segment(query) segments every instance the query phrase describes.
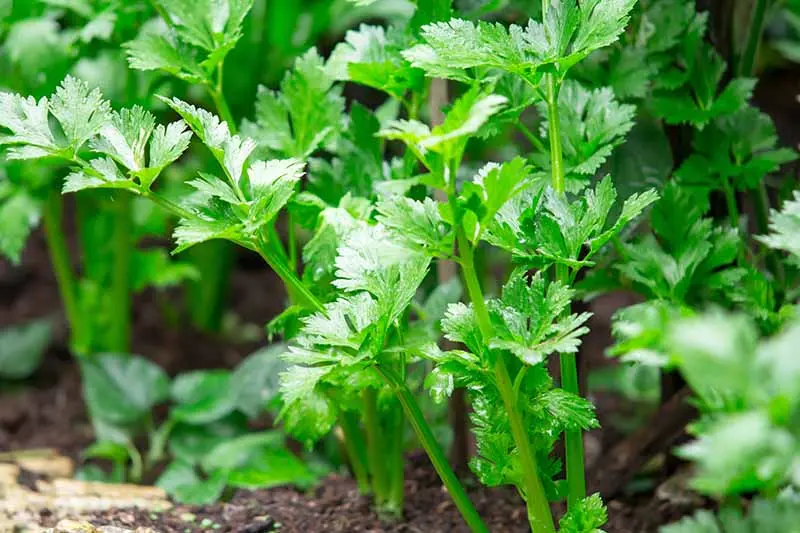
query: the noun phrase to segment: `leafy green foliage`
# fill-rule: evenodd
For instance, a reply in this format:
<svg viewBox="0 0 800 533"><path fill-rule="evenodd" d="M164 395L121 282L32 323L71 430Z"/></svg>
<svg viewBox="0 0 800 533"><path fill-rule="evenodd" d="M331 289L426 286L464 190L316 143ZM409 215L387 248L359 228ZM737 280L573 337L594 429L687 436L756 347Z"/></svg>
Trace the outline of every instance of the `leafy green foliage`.
<svg viewBox="0 0 800 533"><path fill-rule="evenodd" d="M473 470L487 485L513 484L524 491L524 484L519 454L492 366L495 358L505 358L512 354L525 364L516 379L514 390L523 411L523 417L540 462L540 473L548 491L554 498L558 490L552 479L559 469L547 457L559 433L566 429L589 428L597 425L591 404L585 400L564 390L552 388L552 382L543 364L547 355L558 351L569 352L577 349L580 335L587 331L581 326L589 315L563 315L573 293L558 283L548 283L540 272L528 282L523 272L518 270L505 285L501 299L487 302L495 336L492 340L483 338L474 308L460 303L450 304L441 325L447 339L464 344L469 351L453 350L448 352L432 351L425 353L437 365L426 383L437 398L448 395L455 386L468 387L473 407L471 418L478 445L478 456L470 463Z"/></svg>
<svg viewBox="0 0 800 533"><path fill-rule="evenodd" d="M498 213L487 235L487 240L492 244L510 251L521 261L532 266L538 266L556 263L564 264L574 269L592 265L590 258L619 233L649 205L657 199L657 195L653 189L630 196L623 204L619 215L613 223L609 224L608 219L616 199L616 192L610 178L606 177L582 196L573 201L555 194L549 189L542 192L529 192L506 204Z"/></svg>
<svg viewBox="0 0 800 533"><path fill-rule="evenodd" d="M25 188L17 186L0 173L0 224L4 228L0 235L0 253L9 259L15 264L19 263L22 251L29 235L38 223L41 216L41 202L30 194Z"/></svg>
<svg viewBox="0 0 800 533"><path fill-rule="evenodd" d="M563 76L569 68L588 56L593 51L613 43L623 31L634 3L629 0L614 0L607 2L552 2L543 23L531 20L525 28L514 25L507 29L501 25L484 22L473 23L462 19L455 19L422 27L422 36L426 43L411 48L403 54L415 66L423 69L428 76L450 78L468 81L471 77L465 73L464 69L501 69L534 80L539 70L555 69Z"/></svg>
<svg viewBox="0 0 800 533"><path fill-rule="evenodd" d="M744 107L713 121L709 126L696 133L693 142L694 151L678 170L677 175L680 179L693 186L700 186L710 190L723 189L729 181L739 190L753 189L762 181L765 175L777 171L781 166L798 158L796 152L788 148L776 148L777 136L774 125L769 117L752 107Z"/></svg>
<svg viewBox="0 0 800 533"><path fill-rule="evenodd" d="M800 519L800 507L794 494L782 495L775 500L759 499L754 500L749 510L745 513L739 510L728 509L721 511L718 517L709 511L699 511L692 516L660 529L660 533L733 533L741 531L756 531L766 533L776 533L793 530Z"/></svg>
<svg viewBox="0 0 800 533"><path fill-rule="evenodd" d="M580 337L589 331L583 324L590 318L590 313L564 315L574 295L573 291L558 283L547 283L539 272L527 283L523 272L517 271L511 277L504 287L501 299L496 301L490 301L489 308L497 338L490 341L489 348L509 350L527 364L534 365L541 363L552 353L575 353L580 343Z"/></svg>
<svg viewBox="0 0 800 533"><path fill-rule="evenodd" d="M326 67L336 80L347 80L383 91L403 102L408 91L421 92L424 80L423 73L411 65L400 53L408 41L400 32L391 30L386 31L381 27L361 25L357 31L347 31L344 42L338 44L332 53Z"/></svg>
<svg viewBox="0 0 800 533"><path fill-rule="evenodd" d="M255 123L247 121L243 124L243 131L257 141L268 153L286 157L306 158L318 150L330 148L342 129L342 119L344 104L340 88L334 84L335 80L327 71L323 60L314 48L296 60L294 69L286 74L281 84L280 92L260 88L256 105Z"/></svg>
<svg viewBox="0 0 800 533"><path fill-rule="evenodd" d="M27 378L38 368L51 341L52 331L51 321L47 319L42 319L15 326L6 327L0 330L0 378L15 380Z"/></svg>
<svg viewBox="0 0 800 533"><path fill-rule="evenodd" d="M189 82L200 84L211 83L210 78L215 68L219 66L241 37L243 20L253 5L253 0L205 0L199 3L188 0L155 0L155 4L159 14L163 15L167 28L159 28L154 25L145 27L136 39L125 44L130 67L140 70L161 70Z"/></svg>
<svg viewBox="0 0 800 533"><path fill-rule="evenodd" d="M614 148L623 142L625 136L633 125L635 107L631 105L619 104L610 88L603 88L590 91L577 83L571 81L564 84L559 95L558 112L561 125L561 143L568 190L577 191L586 186L587 178L594 175L611 154ZM551 155L548 151L540 154L535 154L534 161L542 168L545 179L549 179ZM542 139L548 139L548 106L541 101L537 106L544 119L540 126Z"/></svg>
<svg viewBox="0 0 800 533"><path fill-rule="evenodd" d="M679 88L671 88L665 91L658 91L653 95L652 104L657 115L663 117L668 124L690 124L700 130L706 127L713 119L731 114L744 107L751 96L755 84L754 80L746 78L735 78L719 93L718 88L725 71L725 63L713 49L703 44L698 43L696 53L697 57L686 83Z"/></svg>
<svg viewBox="0 0 800 533"><path fill-rule="evenodd" d="M792 259L796 264L800 259L800 194L795 190L793 199L786 202L780 211L773 211L770 223L771 234L759 237L769 247L787 252L792 255Z"/></svg>
<svg viewBox="0 0 800 533"><path fill-rule="evenodd" d="M559 522L560 530L565 533L601 533L600 527L606 523L607 519L607 512L599 494L593 494L583 500L577 505L568 511L565 515Z"/></svg>
<svg viewBox="0 0 800 533"><path fill-rule="evenodd" d="M462 95L453 105L442 124L431 129L420 121L403 119L390 121L378 134L388 140L400 140L407 144L424 165L430 170L444 176L443 182L431 184L439 188L444 189L454 183L455 177L445 170L446 163L452 160L460 160L469 138L479 132L482 127L506 105L507 99L500 95L486 94L477 87Z"/></svg>
<svg viewBox="0 0 800 533"><path fill-rule="evenodd" d="M704 291L721 286L726 279L718 272L721 267L731 266L738 254L738 236L730 229L715 227L712 220L704 217L709 206L703 198L675 184L670 184L665 188L663 198L654 206L650 220L652 233L624 246L625 260L616 266L624 278L631 280L636 288L649 297L668 300L679 303L696 298L703 298Z"/></svg>
<svg viewBox="0 0 800 533"><path fill-rule="evenodd" d="M9 130L11 134L0 137L0 145L11 145L7 155L8 159L32 159L49 156L57 156L62 154L73 155L92 137L98 133L108 119L110 112L110 104L102 98L99 90L90 90L88 85L72 77L66 77L51 99L43 98L37 101L31 97L26 98L8 93L0 93L0 127ZM57 140L49 124L50 113L57 119L63 133L63 139Z"/></svg>

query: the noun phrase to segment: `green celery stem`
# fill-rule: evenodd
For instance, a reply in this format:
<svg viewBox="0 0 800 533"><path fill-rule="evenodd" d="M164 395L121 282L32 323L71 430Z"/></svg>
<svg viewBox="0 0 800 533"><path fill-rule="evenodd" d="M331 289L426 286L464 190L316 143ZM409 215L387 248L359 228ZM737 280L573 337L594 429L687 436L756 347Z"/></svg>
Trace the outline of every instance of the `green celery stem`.
<svg viewBox="0 0 800 533"><path fill-rule="evenodd" d="M404 382L389 369L378 366L376 370L393 389L399 400L410 423L444 485L471 531L475 533L485 533L489 531L472 504L466 492L450 466L445 456L412 393Z"/></svg>
<svg viewBox="0 0 800 533"><path fill-rule="evenodd" d="M494 363L494 370L497 383L509 420L513 437L518 449L523 472L523 479L529 519L533 531L544 533L554 532L555 530L549 503L540 478L535 456L526 430L524 421L519 410L510 376L502 356L498 354ZM482 335L486 340L491 339L493 335L491 322L476 273L474 263L474 251L462 228L457 233L458 248L464 277Z"/></svg>
<svg viewBox="0 0 800 533"><path fill-rule="evenodd" d="M383 439L383 432L380 426L377 403L377 390L367 387L362 393L365 426L367 439L367 448L368 460L372 477L373 492L378 505L383 506L388 498L388 484L386 463L384 455L385 451Z"/></svg>
<svg viewBox="0 0 800 533"><path fill-rule="evenodd" d="M285 260L273 257L269 250L259 249L258 251L261 256L283 281L287 289L292 296L292 300L304 305L308 309L317 312L326 313L325 308L321 301L309 290L289 267Z"/></svg>
<svg viewBox="0 0 800 533"><path fill-rule="evenodd" d="M551 156L552 188L558 194L565 194L565 179L563 165L558 104L558 99L560 84L555 74L547 74L547 95L549 136ZM585 483L583 439L581 430L565 431L566 474L568 489L568 507L571 508L585 498L586 488ZM560 353L561 385L564 390L573 394L580 395L575 354ZM569 284L569 274L565 265L556 265L556 279L564 284Z"/></svg>
<svg viewBox="0 0 800 533"><path fill-rule="evenodd" d="M119 191L116 200L115 225L114 229L113 244L114 249L112 287L113 314L108 349L120 353L130 352L131 330L131 313L132 299L131 292L130 273L133 249L132 234L132 215L131 211L132 197L127 191Z"/></svg>
<svg viewBox="0 0 800 533"><path fill-rule="evenodd" d="M402 514L404 504L405 488L404 483L405 479L404 474L404 426L405 418L403 412L402 405L397 402L391 407L391 430L389 434L390 441L389 446L390 453L389 460L391 461L389 473L388 501L388 507L393 513L398 515Z"/></svg>
<svg viewBox="0 0 800 533"><path fill-rule="evenodd" d="M585 498L586 494L583 435L581 430L566 430L565 435L566 474L568 489L568 503L570 507L577 504ZM564 390L580 397L580 392L577 368L577 361L575 353L559 353L561 380L561 385ZM565 265L556 265L557 280L563 283L568 283L569 274Z"/></svg>
<svg viewBox="0 0 800 533"><path fill-rule="evenodd" d="M360 492L364 494L370 493L370 489L367 459L367 448L356 417L353 413L347 412L341 412L339 416L339 424L343 432L345 449L346 449L351 468Z"/></svg>
<svg viewBox="0 0 800 533"><path fill-rule="evenodd" d="M551 157L552 187L556 193L564 193L565 189L565 182L563 166L563 161L560 131L560 119L558 109L558 97L559 89L555 75L551 74L547 76L547 90L548 122Z"/></svg>
<svg viewBox="0 0 800 533"><path fill-rule="evenodd" d="M752 76L755 68L755 61L768 9L773 2L770 0L754 0L744 51L739 59L738 72L739 76ZM749 193L754 208L756 225L759 234L766 234L769 229L769 217L770 203L765 182L762 180L754 190ZM766 261L769 269L775 277L780 292L784 293L786 285L786 276L783 264L772 250L761 243L762 249L766 250Z"/></svg>
<svg viewBox="0 0 800 533"><path fill-rule="evenodd" d="M70 330L70 339L71 349L82 355L88 350L88 346L84 346L82 317L78 303L77 287L72 269L72 265L64 231L62 223L63 207L63 200L59 191L53 191L48 197L45 204L43 217L46 240L58 287L64 307L66 317Z"/></svg>

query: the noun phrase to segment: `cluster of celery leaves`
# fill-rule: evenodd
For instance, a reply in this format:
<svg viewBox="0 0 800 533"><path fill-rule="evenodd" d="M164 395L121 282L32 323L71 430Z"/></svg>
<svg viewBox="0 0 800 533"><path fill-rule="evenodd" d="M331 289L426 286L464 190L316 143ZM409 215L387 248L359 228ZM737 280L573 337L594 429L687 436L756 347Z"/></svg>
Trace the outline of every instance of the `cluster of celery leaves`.
<svg viewBox="0 0 800 533"><path fill-rule="evenodd" d="M768 2L756 2L727 82L724 61L705 39L708 19L687 1L652 2L634 21L630 32L604 57L587 66L580 77L609 80L617 94L640 103L640 113L680 127L681 145L672 150L679 162L649 215L647 229L615 245L604 259L606 270L597 270L579 285L589 293L620 287L639 293L647 301L618 311L613 322L617 342L608 352L631 364L679 372L691 391L701 416L688 428L695 439L677 450L678 455L694 464L691 488L720 502L720 512L701 511L661 530L666 533L757 531L791 531L800 519L796 466L800 442L796 424L800 405L795 383L798 377L794 344L800 340L800 321L797 316L800 213L797 192L791 198L792 179L775 192L784 207L768 216L767 177L798 157L793 150L778 147L775 128L770 118L747 103L756 81L751 76ZM745 198L750 200L758 235L752 239L743 215ZM650 169L639 171L644 182L664 178ZM655 137L640 130L639 143L654 143ZM648 66L647 77L631 68L643 61ZM711 204L723 205L722 217L712 217Z"/></svg>
<svg viewBox="0 0 800 533"><path fill-rule="evenodd" d="M279 345L251 355L233 371L196 372L178 376L172 383L160 367L132 354L132 298L146 289L157 299L163 322L173 328L182 319L171 298L162 297L164 289L181 286L186 290L186 308L195 327L238 339L250 335L247 330L220 331L225 308L226 278L234 249L211 242L176 261L158 242L168 236L174 223L174 213L123 187L112 192L69 183L79 175L69 169L91 153L106 153L107 159L91 162L101 171L113 173L116 164L145 182L159 180L160 190L168 199L183 193L180 184L199 172L214 169L217 161L205 148L190 145L191 133L183 122L155 125L168 108L152 94L157 91L207 101L234 125L233 115L249 114L258 83L277 80L288 63L326 32L340 32L363 17L382 16L392 20L404 11L393 9L354 8L344 0L305 5L301 2L269 3L263 0L225 3L222 15L211 1L197 18L195 2L14 1L0 1L0 144L10 147L0 164L0 253L17 266L30 232L41 222L69 328L69 348L81 363L86 400L98 442L85 451L85 459L102 459L114 466L109 474L90 464L78 474L85 478L134 481L151 477L151 468L161 461L172 461L160 482L178 500L199 503L215 501L226 486L261 487L290 482L306 485L317 477L288 451L282 431L253 434L247 422L279 408L277 374L283 364L272 355ZM46 316L0 330L0 380L25 379L35 373L54 337L53 317ZM153 407L169 400L173 405L162 425L154 428ZM299 21L314 23L301 39L290 38ZM73 186L80 190L71 209L61 198ZM239 65L235 76L223 76L225 59ZM253 49L269 49L270 55L249 53ZM67 239L71 228L76 228L74 244ZM215 462L226 449L228 458Z"/></svg>
<svg viewBox="0 0 800 533"><path fill-rule="evenodd" d="M280 380L281 424L292 436L312 445L338 425L358 486L386 510L399 514L403 504L403 455L408 421L472 531L487 530L448 464L414 392L424 385L439 402L459 386L468 389L478 453L470 465L483 484L516 486L526 503L532 531L556 531L549 502L568 501L558 530L571 533L599 531L607 517L601 498L585 494L582 431L597 426L592 405L579 394L575 357L589 314L569 311L572 299L622 287L640 292L648 301L618 314L614 352L635 363L681 370L703 408L704 416L693 428L699 438L681 452L699 465L695 488L718 497L756 491L763 493L746 517L736 508L701 514L667 531L725 531L752 522L763 528L798 515L789 487L796 448L792 425L798 408L789 370L796 263L769 249L798 250L796 203L773 218L774 230L758 253L745 234L739 204L744 192L757 198L765 176L796 157L793 151L778 148L772 121L747 104L755 82L743 75L724 83L726 64L705 40L707 17L684 0L660 0L636 6L632 0L542 3L539 19L518 27L456 17L449 1L421 2L407 24L387 29L367 25L348 33L326 61L313 48L297 60L276 91L260 90L253 121L243 120L240 137L225 105L219 104L222 59L235 43L251 2L230 0L224 16L180 8L185 2L157 2L164 24L126 45L132 68L165 73L207 88L223 120L178 98L159 98L183 119L164 127L139 107L112 112L97 91L69 77L48 101L4 94L0 114L9 159L61 159L73 165L62 186L66 192L109 190L156 204L178 219L173 235L180 251L211 240L223 239L259 253L285 283L291 306L269 326L288 341ZM170 390L162 373L142 359L110 356L85 363L86 394L92 407L90 380L146 383L146 392L120 412L93 413L99 433L150 425L149 408L170 396L175 403L166 422L151 433L151 457L158 461L166 445L194 425L218 424L225 433L227 418L256 412L232 384L251 371L178 376ZM273 461L263 449L284 451L274 434L241 437L242 447L269 442L252 453L220 449L171 464L163 483L188 492L254 484L233 456L269 476ZM219 164L216 173L203 172L187 183L193 191L170 194L160 173L189 146L188 126ZM487 249L502 250L513 261L514 269L495 298L485 298L480 260ZM458 94L439 125L426 125L424 102L433 78L447 78ZM455 283L439 286L422 299L433 260L457 263L467 291L465 304ZM374 113L356 103L345 113L342 82L366 85L389 96ZM514 146L504 163L477 164L467 146L477 140ZM691 136L691 145L677 170L664 132L669 126ZM110 437L95 450L129 465L130 446L117 448L105 442L131 442ZM731 219L725 225L709 216L710 199L724 198ZM546 370L550 354L560 358L559 388ZM552 447L565 436L565 479ZM744 314L694 314L709 303ZM280 214L289 220L286 248L274 225ZM514 145L510 128L518 128L530 150ZM289 462L294 476L314 479L299 463ZM630 224L652 204L640 232ZM459 348L439 349L442 334ZM295 231L311 235L301 250ZM733 450L732 437L748 444Z"/></svg>

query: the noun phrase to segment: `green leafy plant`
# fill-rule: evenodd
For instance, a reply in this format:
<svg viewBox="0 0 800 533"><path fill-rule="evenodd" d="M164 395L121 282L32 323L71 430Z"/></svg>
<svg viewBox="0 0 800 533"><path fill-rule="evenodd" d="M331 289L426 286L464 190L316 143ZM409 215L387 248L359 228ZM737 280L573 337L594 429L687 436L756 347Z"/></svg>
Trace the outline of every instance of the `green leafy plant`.
<svg viewBox="0 0 800 533"><path fill-rule="evenodd" d="M232 371L220 370L188 372L170 380L158 366L138 356L102 354L83 364L82 371L85 397L94 425L97 442L85 450L83 455L86 460L106 460L113 466L111 473L102 473L92 464L84 467L83 476L118 481L140 481L151 473L154 467L170 461L156 483L178 500L187 503L210 503L218 499L226 488L259 488L291 483L301 485L312 483L317 475L286 448L286 436L278 430L256 433L248 430L247 421L258 417L268 408L275 409L278 389L275 372L274 356L281 349L278 345L253 354ZM169 412L157 426L153 408L169 402ZM145 437L148 444L144 450L139 448L140 437Z"/></svg>
<svg viewBox="0 0 800 533"><path fill-rule="evenodd" d="M313 484L320 472L286 447L287 435L304 444L309 458L322 441L337 442L361 492L371 495L377 508L397 520L404 510L404 454L410 446L421 445L471 531L488 531L442 449L437 423L443 403L458 389L466 390L477 451L469 466L484 486L513 485L525 502L532 532L599 533L608 519L600 494L587 494L582 434L600 425L579 384L580 346L591 316L579 303L605 291L631 289L645 301L617 312L610 354L657 372L678 372L702 412L689 429L695 440L677 450L678 456L695 464L694 489L724 502L718 515L702 511L665 531L781 530L798 513L791 488L797 463L795 365L798 196L770 216L767 177L797 159L796 151L780 146L772 119L751 105L755 62L768 2L755 0L742 45L726 59L708 40L709 17L687 0L544 1L507 15L498 3L393 2L288 2L279 9L255 0L200 2L155 0L135 16L115 4L96 3L76 15L93 27L73 33L55 27L49 10L8 25L8 59L28 81L27 61L45 52L24 42L33 30L48 31L57 50L47 70L52 83L0 93L0 144L8 148L0 180L0 248L18 261L25 237L42 217L70 326L97 441L84 455L113 465L106 479L142 480L157 464L168 463L157 483L180 501L202 504L224 497L228 489ZM267 325L267 333L284 341L246 359L236 370L200 370L169 378L156 364L127 353L131 293L189 280L195 326L218 330L228 269L235 246L255 253L277 274L286 289L288 307ZM106 98L86 70L68 67L76 49L100 36L124 43L130 98ZM173 260L161 249L137 250L135 245L147 232L131 222L135 205L161 212L157 234L171 230L175 255L189 251L190 261ZM259 63L255 81L272 82L248 93L225 64L256 49L255 40L278 50L278 69ZM77 197L85 281L77 282L65 237L59 189ZM41 347L21 332L9 346L11 376L28 374ZM328 57L312 45L339 9L354 10ZM246 428L266 410L276 416L277 428L253 433ZM361 15L382 13L395 24L351 27ZM290 37L282 24L309 19L309 35ZM552 502L566 502L566 512L556 522ZM751 204L759 237L747 234ZM752 492L759 495L745 511L737 504ZM95 201L111 210L88 218ZM550 359L557 354L559 374L550 376ZM563 466L554 451L563 439Z"/></svg>

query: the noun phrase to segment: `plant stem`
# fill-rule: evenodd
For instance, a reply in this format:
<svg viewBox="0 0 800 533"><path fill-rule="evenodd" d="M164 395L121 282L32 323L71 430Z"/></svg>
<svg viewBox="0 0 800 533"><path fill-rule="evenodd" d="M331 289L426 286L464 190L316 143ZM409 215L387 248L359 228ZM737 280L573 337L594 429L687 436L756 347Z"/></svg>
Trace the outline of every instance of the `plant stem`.
<svg viewBox="0 0 800 533"><path fill-rule="evenodd" d="M71 349L80 355L85 355L89 347L84 344L84 326L78 302L77 286L72 268L72 264L62 224L63 206L63 201L60 191L54 191L49 194L45 204L43 216L46 240L58 287L65 311L66 318L70 329L70 343Z"/></svg>
<svg viewBox="0 0 800 533"><path fill-rule="evenodd" d="M543 153L547 151L544 145L538 137L519 119L516 123L517 128L521 131L535 149Z"/></svg>
<svg viewBox="0 0 800 533"><path fill-rule="evenodd" d="M232 134L237 134L237 127L223 91L223 69L224 63L221 62L217 70L217 78L215 87L209 86L209 93L220 116L227 124Z"/></svg>
<svg viewBox="0 0 800 533"><path fill-rule="evenodd" d="M287 215L287 234L288 260L290 269L294 272L297 272L298 260L298 250L295 227L293 217L290 212Z"/></svg>
<svg viewBox="0 0 800 533"><path fill-rule="evenodd" d="M755 61L762 34L767 11L772 0L754 0L749 26L744 49L739 58L737 72L739 76L752 76L755 66Z"/></svg>
<svg viewBox="0 0 800 533"><path fill-rule="evenodd" d="M236 241L242 246L259 254L283 281L288 290L301 297L297 303L305 304L309 310L325 313L325 308L321 301L312 293L308 289L297 276L288 266L284 257L274 257L275 252L262 242L255 245L251 243ZM193 214L177 204L153 192L146 191L141 194L150 199L172 213L182 218L191 219L196 219L197 215Z"/></svg>
<svg viewBox="0 0 800 533"><path fill-rule="evenodd" d="M187 251L191 261L200 272L200 279L189 284L188 294L191 307L189 311L193 325L203 331L212 333L220 331L225 310L227 306L226 297L229 275L234 263L235 251L231 243L223 241L210 241L197 246Z"/></svg>
<svg viewBox="0 0 800 533"><path fill-rule="evenodd" d="M378 412L377 401L377 390L368 387L362 391L364 422L366 432L368 461L372 478L373 493L377 504L380 508L387 503L388 495L388 481L386 463L384 456L385 450Z"/></svg>
<svg viewBox="0 0 800 533"><path fill-rule="evenodd" d="M560 88L554 74L547 75L547 97L549 134L551 158L552 187L556 193L560 194L564 193L565 187L565 182L560 132L560 122L558 106L558 96Z"/></svg>
<svg viewBox="0 0 800 533"><path fill-rule="evenodd" d="M388 435L390 439L387 452L389 464L388 479L388 509L397 516L402 514L404 503L404 437L404 424L405 420L402 407L398 402L394 402L390 410L388 423L389 427Z"/></svg>
<svg viewBox="0 0 800 533"><path fill-rule="evenodd" d="M489 531L476 511L463 487L450 466L445 456L415 399L405 382L389 369L381 366L375 366L376 370L393 389L398 398L409 421L439 476L468 526L473 533L485 533Z"/></svg>
<svg viewBox="0 0 800 533"><path fill-rule="evenodd" d="M568 505L571 507L585 498L586 490L584 459L584 448L582 430L565 430L565 451L566 473L568 489ZM572 353L561 353L559 356L562 388L568 392L580 397L580 389L578 376L576 355ZM563 283L568 283L569 273L566 265L559 264L555 266L557 280Z"/></svg>
<svg viewBox="0 0 800 533"><path fill-rule="evenodd" d="M187 285L190 304L189 314L194 325L205 332L218 332L222 325L222 321L226 307L226 297L230 272L234 262L235 251L229 242L208 242L189 250L189 257L200 273L200 279ZM232 133L236 134L236 125L223 91L223 62L218 67L215 85L209 82L206 86L217 112L227 124ZM233 184L239 195L238 184Z"/></svg>
<svg viewBox="0 0 800 533"><path fill-rule="evenodd" d="M547 74L547 96L549 135L551 158L551 185L556 194L565 194L565 181L560 131L560 121L558 105L558 97L560 89L560 83L556 78L556 74ZM585 498L585 482L583 436L581 430L565 431L566 476L568 488L568 509L572 507ZM580 396L576 357L575 354L559 353L561 377L561 386L566 391ZM556 279L565 284L569 283L569 273L564 265L556 265Z"/></svg>
<svg viewBox="0 0 800 533"><path fill-rule="evenodd" d="M289 267L284 259L273 257L269 250L260 245L257 250L260 255L282 280L292 296L292 300L305 305L308 309L325 314L325 308L321 301L309 290Z"/></svg>
<svg viewBox="0 0 800 533"><path fill-rule="evenodd" d="M127 353L130 349L131 307L131 291L130 272L133 248L131 234L132 230L131 195L126 191L119 191L116 200L115 206L113 245L113 267L111 283L112 298L110 331L108 338L108 349L120 353Z"/></svg>
<svg viewBox="0 0 800 533"><path fill-rule="evenodd" d="M367 449L365 441L359 425L357 417L353 412L342 411L339 416L339 424L343 433L345 446L353 473L359 489L362 494L370 494L370 489L367 454Z"/></svg>
<svg viewBox="0 0 800 533"><path fill-rule="evenodd" d="M772 4L774 0L755 0L753 6L744 50L739 58L737 72L739 76L752 76L755 68L755 60L763 31L767 11ZM749 194L755 213L756 226L759 234L765 235L768 231L770 204L766 183L762 180L753 191ZM768 268L774 275L778 285L779 293L785 292L785 274L784 265L772 250L762 243L760 245L764 251Z"/></svg>
<svg viewBox="0 0 800 533"><path fill-rule="evenodd" d="M549 504L540 478L535 456L520 411L512 383L502 355L498 354L494 363L494 372L497 383L509 420L513 437L518 450L523 472L523 481L527 505L529 522L533 531L542 533L555 531ZM463 230L459 229L457 233L458 248L463 274L482 336L486 342L493 337L493 329L474 265L474 251Z"/></svg>
<svg viewBox="0 0 800 533"><path fill-rule="evenodd" d="M740 230L740 224L739 211L735 194L735 190L727 177L725 177L723 188L730 222L733 229L738 233Z"/></svg>

